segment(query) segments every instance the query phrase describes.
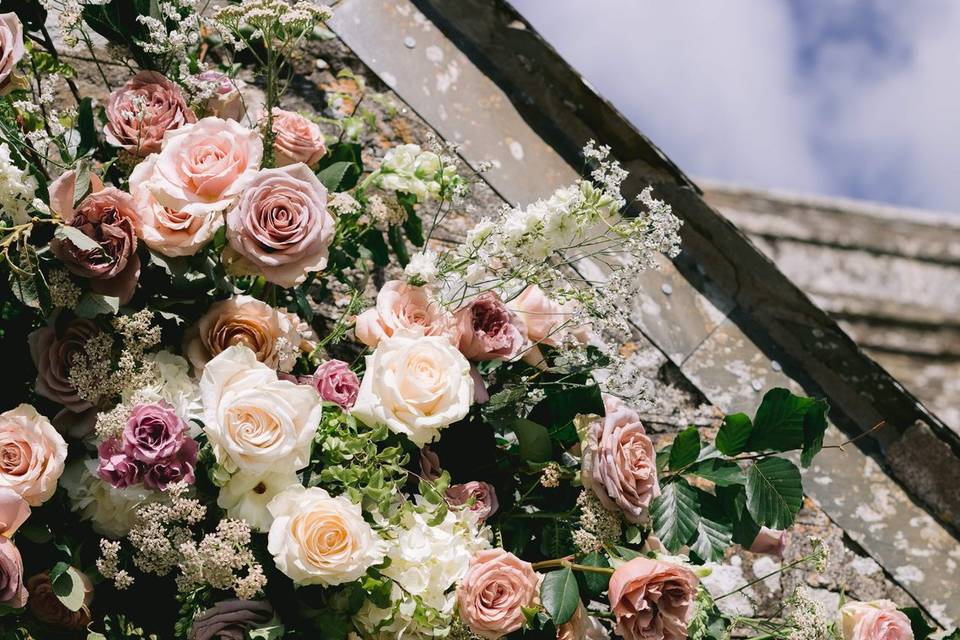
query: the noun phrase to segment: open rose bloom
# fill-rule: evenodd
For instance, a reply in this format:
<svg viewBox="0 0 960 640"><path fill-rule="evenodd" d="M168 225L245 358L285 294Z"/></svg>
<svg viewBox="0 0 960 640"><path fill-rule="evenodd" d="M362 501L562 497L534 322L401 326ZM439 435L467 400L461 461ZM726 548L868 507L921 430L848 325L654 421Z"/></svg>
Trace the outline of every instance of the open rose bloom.
<svg viewBox="0 0 960 640"><path fill-rule="evenodd" d="M179 86L161 74L153 71L142 71L109 96L106 111L108 122L103 132L109 143L127 150L137 156L144 157L160 150L165 133L197 121L196 117L187 105Z"/></svg>
<svg viewBox="0 0 960 640"><path fill-rule="evenodd" d="M687 636L687 626L693 614L693 607L699 581L690 569L677 564L637 557L618 568L610 578L609 595L612 610L616 616L615 631L627 640L685 640Z"/></svg>

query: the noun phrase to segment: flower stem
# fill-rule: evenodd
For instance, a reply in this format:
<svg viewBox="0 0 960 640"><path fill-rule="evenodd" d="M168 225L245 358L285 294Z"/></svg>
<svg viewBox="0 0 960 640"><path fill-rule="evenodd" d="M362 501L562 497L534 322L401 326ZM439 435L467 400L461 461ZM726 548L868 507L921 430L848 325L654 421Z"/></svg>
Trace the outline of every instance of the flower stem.
<svg viewBox="0 0 960 640"><path fill-rule="evenodd" d="M569 568L576 571L605 574L610 575L614 574L614 569L609 567L603 567L579 564L571 561L572 556L560 558L538 562L532 565L535 570L554 568Z"/></svg>

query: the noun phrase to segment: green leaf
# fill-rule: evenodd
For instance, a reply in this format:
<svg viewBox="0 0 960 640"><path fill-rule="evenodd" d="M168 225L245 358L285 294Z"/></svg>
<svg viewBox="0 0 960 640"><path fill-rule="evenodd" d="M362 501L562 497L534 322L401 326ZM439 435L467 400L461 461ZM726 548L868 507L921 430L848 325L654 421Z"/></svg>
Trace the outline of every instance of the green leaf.
<svg viewBox="0 0 960 640"><path fill-rule="evenodd" d="M586 572L579 573L579 575L587 591L591 595L598 595L607 590L610 576L604 573ZM598 552L593 552L584 556L578 563L589 566L608 568L610 565L606 557L602 554Z"/></svg>
<svg viewBox="0 0 960 640"><path fill-rule="evenodd" d="M746 508L757 524L775 529L785 529L792 525L796 515L802 506L803 494L801 477L798 468L791 462L783 458L773 457L758 461L749 468L747 476L746 493Z"/></svg>
<svg viewBox="0 0 960 640"><path fill-rule="evenodd" d="M671 553L676 553L688 543L697 530L700 518L698 496L692 487L682 477L664 486L660 495L651 502L650 509L654 531L658 538Z"/></svg>
<svg viewBox="0 0 960 640"><path fill-rule="evenodd" d="M794 395L788 390L783 388L775 388L766 393L755 415L753 429L746 449L750 451L762 451L766 450L785 451L802 448L804 442L804 420L808 411L815 402L813 399Z"/></svg>
<svg viewBox="0 0 960 640"><path fill-rule="evenodd" d="M65 571L58 576L57 580L51 581L53 591L62 604L71 611L79 611L84 602L85 591L84 584L84 578L76 568L69 566Z"/></svg>
<svg viewBox="0 0 960 640"><path fill-rule="evenodd" d="M363 244L371 253L374 264L378 266L387 266L390 262L388 249L381 232L371 228L363 235Z"/></svg>
<svg viewBox="0 0 960 640"><path fill-rule="evenodd" d="M407 237L414 246L421 247L425 244L422 221L412 208L407 210L407 216L402 225Z"/></svg>
<svg viewBox="0 0 960 640"><path fill-rule="evenodd" d="M804 468L809 467L815 457L822 449L824 436L827 426L826 415L829 409L829 403L824 399L815 401L808 410L804 420L804 431L803 446L801 454L801 463Z"/></svg>
<svg viewBox="0 0 960 640"><path fill-rule="evenodd" d="M308 323L312 323L314 316L314 311L308 300L307 296L302 287L299 287L294 290L294 294L298 310L301 317Z"/></svg>
<svg viewBox="0 0 960 640"><path fill-rule="evenodd" d="M403 268L408 264L410 259L403 235L401 227L397 225L390 225L388 229L388 238L390 246L393 250L397 257L398 261Z"/></svg>
<svg viewBox="0 0 960 640"><path fill-rule="evenodd" d="M73 244L79 251L100 250L100 244L93 239L84 234L80 229L69 225L58 225L54 234L54 237L62 241L67 241Z"/></svg>
<svg viewBox="0 0 960 640"><path fill-rule="evenodd" d="M56 564L49 572L48 576L51 583L55 583L70 567L69 563L61 561Z"/></svg>
<svg viewBox="0 0 960 640"><path fill-rule="evenodd" d="M722 453L728 456L735 456L744 451L753 428L750 418L743 412L726 416L716 438L716 448Z"/></svg>
<svg viewBox="0 0 960 640"><path fill-rule="evenodd" d="M566 425L571 424L578 414L592 414L603 415L604 411L600 387L594 383L590 385L568 386L549 392L531 411L528 418L534 421L547 426L553 434L559 433ZM571 447L578 438L574 438L564 443Z"/></svg>
<svg viewBox="0 0 960 640"><path fill-rule="evenodd" d="M317 173L317 177L329 192L336 192L341 191L340 185L345 182L350 172L355 170L355 166L352 162L343 161L336 162L322 169Z"/></svg>
<svg viewBox="0 0 960 640"><path fill-rule="evenodd" d="M929 624L918 607L907 607L898 609L907 616L910 621L913 634L915 640L926 640L936 629Z"/></svg>
<svg viewBox="0 0 960 640"><path fill-rule="evenodd" d="M718 486L729 486L746 483L746 477L738 464L734 462L717 458L711 458L699 462L688 470L689 474L695 475L714 482Z"/></svg>
<svg viewBox="0 0 960 640"><path fill-rule="evenodd" d="M95 124L92 106L92 99L89 97L85 97L81 101L78 107L77 116L77 123L80 136L80 140L78 148L78 154L82 155L91 150L97 148L97 129Z"/></svg>
<svg viewBox="0 0 960 640"><path fill-rule="evenodd" d="M106 296L90 292L85 292L74 310L77 316L84 318L95 318L97 315L108 314L116 315L119 310L119 298L114 296Z"/></svg>
<svg viewBox="0 0 960 640"><path fill-rule="evenodd" d="M716 493L727 518L733 525L733 542L747 548L752 544L761 528L753 520L746 507L746 496L745 485L732 485L727 487L716 487Z"/></svg>
<svg viewBox="0 0 960 640"><path fill-rule="evenodd" d="M542 604L553 620L554 624L558 626L567 622L573 616L580 604L579 590L577 581L571 568L567 567L563 570L548 572L543 579L540 592Z"/></svg>
<svg viewBox="0 0 960 640"><path fill-rule="evenodd" d="M542 425L532 421L518 418L512 421L510 426L518 438L520 455L524 460L532 462L549 462L552 458L552 444L548 430Z"/></svg>
<svg viewBox="0 0 960 640"><path fill-rule="evenodd" d="M697 527L697 538L691 546L691 550L704 561L711 561L718 562L723 560L726 551L732 544L733 527L725 513L719 498L703 491L697 491L701 509L700 520Z"/></svg>
<svg viewBox="0 0 960 640"><path fill-rule="evenodd" d="M960 628L957 628L952 632L948 635L944 636L941 640L960 640Z"/></svg>
<svg viewBox="0 0 960 640"><path fill-rule="evenodd" d="M87 194L90 190L91 186L91 176L89 163L85 162L80 162L75 171L75 184L73 198L73 204L79 203ZM76 247L83 249L80 245Z"/></svg>
<svg viewBox="0 0 960 640"><path fill-rule="evenodd" d="M669 466L670 470L676 471L684 468L696 461L700 453L701 445L699 433L696 427L691 426L678 434L672 444L669 460Z"/></svg>
<svg viewBox="0 0 960 640"><path fill-rule="evenodd" d="M21 276L15 272L11 271L9 275L9 284L14 295L21 303L30 308L37 309L41 308L39 291L35 274L28 276Z"/></svg>

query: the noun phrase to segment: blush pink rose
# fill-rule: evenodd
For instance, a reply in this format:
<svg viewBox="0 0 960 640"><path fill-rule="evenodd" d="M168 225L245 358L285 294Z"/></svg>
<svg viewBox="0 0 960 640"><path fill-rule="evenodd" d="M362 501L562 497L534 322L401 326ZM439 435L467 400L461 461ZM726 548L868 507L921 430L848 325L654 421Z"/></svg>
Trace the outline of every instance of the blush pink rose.
<svg viewBox="0 0 960 640"><path fill-rule="evenodd" d="M323 400L336 403L345 410L350 409L355 403L359 391L360 383L358 376L351 370L349 364L341 360L331 359L320 364L311 378L311 382Z"/></svg>
<svg viewBox="0 0 960 640"><path fill-rule="evenodd" d="M374 347L385 337L389 337L403 329L421 329L426 336L447 336L455 347L459 344L459 335L455 318L438 303L432 299L432 291L428 287L416 286L397 279L385 283L377 295L375 307L358 315L355 324L355 333L358 340L367 346Z"/></svg>
<svg viewBox="0 0 960 640"><path fill-rule="evenodd" d="M89 194L74 208L66 204L72 196L76 176L72 170L59 177L50 187L52 208L63 218L65 224L75 228L100 246L90 249L80 249L71 240L54 237L50 242L51 251L73 274L89 279L91 289L97 293L119 297L121 303L126 303L132 298L140 273L140 261L136 252L139 221L136 204L131 195L113 187L102 188ZM65 190L70 193L69 199L64 195Z"/></svg>
<svg viewBox="0 0 960 640"><path fill-rule="evenodd" d="M903 612L899 611L896 604L888 600L877 600L869 602L850 602L841 607L841 628L844 640L913 640L914 636L910 620Z"/></svg>
<svg viewBox="0 0 960 640"><path fill-rule="evenodd" d="M617 398L604 395L605 417L590 425L583 453L581 479L585 487L592 489L606 508L623 512L625 518L631 522L638 523L643 521L645 512L653 498L659 495L660 491L656 469L656 456L653 444L640 421L637 413L627 407Z"/></svg>
<svg viewBox="0 0 960 640"><path fill-rule="evenodd" d="M606 628L595 618L589 615L581 603L571 619L557 628L557 640L606 640L610 637Z"/></svg>
<svg viewBox="0 0 960 640"><path fill-rule="evenodd" d="M107 125L104 130L105 138L111 145L125 149L139 157L144 157L160 150L165 133L196 121L196 116L187 105L179 86L158 72L152 71L141 71L121 87L111 93L106 104Z"/></svg>
<svg viewBox="0 0 960 640"><path fill-rule="evenodd" d="M142 481L143 467L124 452L122 442L118 439L112 438L104 441L98 447L98 462L97 473L100 478L115 488L121 489L138 484Z"/></svg>
<svg viewBox="0 0 960 640"><path fill-rule="evenodd" d="M756 536L749 549L750 552L760 554L766 554L782 558L786 544L786 532L782 531L774 530L764 526L760 530Z"/></svg>
<svg viewBox="0 0 960 640"><path fill-rule="evenodd" d="M309 166L315 166L325 154L326 150L323 132L318 125L297 113L277 108L273 108L274 156L277 166L284 166L297 163L303 163Z"/></svg>
<svg viewBox="0 0 960 640"><path fill-rule="evenodd" d="M481 521L486 520L498 510L499 505L494 487L486 482L472 481L466 483L453 485L446 490L446 501L453 506L467 505L469 510Z"/></svg>
<svg viewBox="0 0 960 640"><path fill-rule="evenodd" d="M521 353L527 341L527 330L522 320L504 304L495 292L484 292L472 300L469 304L457 311L455 315L460 336L459 348L467 359L475 361L502 359L513 359Z"/></svg>
<svg viewBox="0 0 960 640"><path fill-rule="evenodd" d="M538 601L540 577L533 569L531 564L500 548L478 551L471 560L469 569L457 589L458 615L473 633L490 640L500 638L521 628L525 620L523 608L535 606Z"/></svg>
<svg viewBox="0 0 960 640"><path fill-rule="evenodd" d="M15 544L6 537L0 537L0 604L13 608L21 608L26 604L28 593L23 580L23 564L21 555Z"/></svg>
<svg viewBox="0 0 960 640"><path fill-rule="evenodd" d="M171 210L191 215L201 215L224 210L231 206L256 173L262 160L263 146L260 134L234 121L207 116L195 123L167 132L150 178L144 183L161 205Z"/></svg>
<svg viewBox="0 0 960 640"><path fill-rule="evenodd" d="M27 519L31 512L30 506L17 492L10 488L4 487L0 487L0 535L4 536L8 538L13 536L17 530Z"/></svg>
<svg viewBox="0 0 960 640"><path fill-rule="evenodd" d="M291 287L304 281L310 272L322 271L327 263L329 247L334 237L336 222L334 216L327 210L327 190L314 174L305 164L299 163L275 169L266 169L255 174L237 204L227 215L227 236L230 250L239 258L240 266L261 274L269 281L283 287Z"/></svg>
<svg viewBox="0 0 960 640"><path fill-rule="evenodd" d="M640 556L619 567L610 578L608 595L611 608L616 618L615 631L626 640L685 640L687 636L687 626L692 616L699 581L692 571L683 566Z"/></svg>
<svg viewBox="0 0 960 640"><path fill-rule="evenodd" d="M241 80L232 78L224 73L213 70L207 70L195 77L198 81L212 85L212 94L206 104L207 114L213 116L225 119L229 119L241 122L245 114L244 100L241 91L245 85Z"/></svg>
<svg viewBox="0 0 960 640"><path fill-rule="evenodd" d="M66 443L47 418L41 415L30 405L22 404L16 408L0 414L0 486L13 490L32 506L38 506L51 497L56 490L58 479L63 472L67 449Z"/></svg>
<svg viewBox="0 0 960 640"><path fill-rule="evenodd" d="M222 212L216 211L201 213L195 215L170 209L161 205L147 186L153 176L158 156L151 155L136 166L130 176L129 180L130 190L134 200L139 218L139 237L153 250L163 255L173 257L194 255L208 243L224 223Z"/></svg>
<svg viewBox="0 0 960 640"><path fill-rule="evenodd" d="M9 90L14 72L17 65L23 57L25 52L22 25L15 12L0 14L0 95L4 95Z"/></svg>
<svg viewBox="0 0 960 640"><path fill-rule="evenodd" d="M40 395L62 405L71 412L80 413L92 407L91 403L79 396L75 387L70 381L70 370L75 357L83 353L86 342L101 332L90 319L73 319L62 328L60 334L54 327L42 327L30 333L28 337L28 343L32 359L38 372L34 390Z"/></svg>

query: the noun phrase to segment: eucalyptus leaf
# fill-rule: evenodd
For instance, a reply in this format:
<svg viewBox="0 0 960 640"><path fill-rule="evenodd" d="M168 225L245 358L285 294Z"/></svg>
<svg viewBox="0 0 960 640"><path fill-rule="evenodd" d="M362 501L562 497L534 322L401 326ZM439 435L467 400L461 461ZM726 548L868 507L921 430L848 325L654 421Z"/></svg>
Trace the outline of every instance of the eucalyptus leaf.
<svg viewBox="0 0 960 640"><path fill-rule="evenodd" d="M119 298L114 296L106 296L90 292L84 293L74 310L77 316L84 318L93 318L98 315L109 314L114 315L118 313L119 309Z"/></svg>
<svg viewBox="0 0 960 640"><path fill-rule="evenodd" d="M66 570L61 573L55 581L52 581L52 588L54 593L63 605L71 611L79 611L83 605L86 590L85 587L85 578L75 567L69 566Z"/></svg>

